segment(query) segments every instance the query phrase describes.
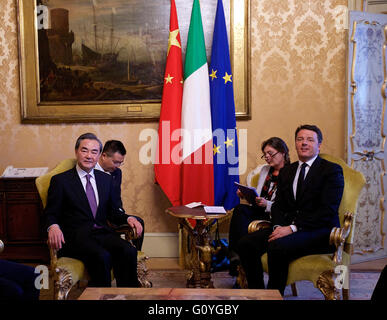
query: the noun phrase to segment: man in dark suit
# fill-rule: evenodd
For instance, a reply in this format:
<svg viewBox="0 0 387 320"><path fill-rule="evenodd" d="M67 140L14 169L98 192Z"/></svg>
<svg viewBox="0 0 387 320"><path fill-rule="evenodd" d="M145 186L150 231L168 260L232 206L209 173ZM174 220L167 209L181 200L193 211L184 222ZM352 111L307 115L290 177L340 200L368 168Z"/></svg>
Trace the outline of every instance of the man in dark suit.
<svg viewBox="0 0 387 320"><path fill-rule="evenodd" d="M95 167L95 168L111 175L113 180L113 185L115 189L114 197L116 197L121 209L123 210L122 205L121 192L122 172L120 168L123 165L126 153L126 150L122 142L117 140L110 140L105 143L103 148L102 153ZM141 250L144 237L144 221L140 217L132 215L134 217L141 223L143 231L141 235L136 239L132 241L133 243L139 251Z"/></svg>
<svg viewBox="0 0 387 320"><path fill-rule="evenodd" d="M9 301L13 300L24 301L39 300L40 290L35 286L35 282L38 275L34 272L35 270L33 267L26 265L10 261L0 259L0 301Z"/></svg>
<svg viewBox="0 0 387 320"><path fill-rule="evenodd" d="M278 289L283 296L287 280L289 263L294 260L305 255L329 253L335 250L334 246L329 244L329 238L332 227L339 227L338 209L343 195L344 181L342 168L338 165L325 160L318 156L322 139L322 133L318 127L311 125L302 125L295 131L295 144L299 161L281 169L278 179L276 200L272 207L271 216L273 228L254 232L242 239L238 244L242 265L246 273L249 288L263 288L263 275L260 259L262 254L267 251L268 257L269 278L268 289Z"/></svg>
<svg viewBox="0 0 387 320"><path fill-rule="evenodd" d="M128 216L120 209L120 205L114 195L113 181L111 176L94 168L102 151L102 144L94 134L86 133L78 138L75 147L75 154L77 163L74 168L52 177L48 193L47 205L44 211L47 217L48 233L48 240L51 247L58 250L63 247L67 256L77 258L84 262L91 279L89 283L90 286L111 287L111 269L113 269L118 287L138 287L137 272L137 249L124 240L109 227L107 221L118 225L126 223L135 228L138 235L142 234L142 227L135 217Z"/></svg>

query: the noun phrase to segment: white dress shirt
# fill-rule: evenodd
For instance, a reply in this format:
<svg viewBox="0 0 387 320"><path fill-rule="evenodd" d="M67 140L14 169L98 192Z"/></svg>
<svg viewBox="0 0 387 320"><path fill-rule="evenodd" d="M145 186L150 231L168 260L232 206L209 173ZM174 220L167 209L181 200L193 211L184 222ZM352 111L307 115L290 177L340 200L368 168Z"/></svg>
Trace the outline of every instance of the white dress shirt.
<svg viewBox="0 0 387 320"><path fill-rule="evenodd" d="M299 164L296 173L293 183L293 188L294 198L296 198L297 187L298 179L301 170L301 166L304 162L303 162L299 160ZM315 157L305 162L307 165L305 168L305 172L304 179L305 180L311 166L317 157L318 155L315 156Z"/></svg>
<svg viewBox="0 0 387 320"><path fill-rule="evenodd" d="M105 171L99 163L98 161L94 169L96 169L108 174L110 175L112 174L108 171Z"/></svg>
<svg viewBox="0 0 387 320"><path fill-rule="evenodd" d="M296 173L293 183L293 188L294 198L296 198L297 187L298 179L301 169L301 167L304 162L303 162L299 160L299 164ZM305 167L305 171L304 180L305 180L311 166L317 157L318 155L315 156L315 157L305 162L308 165ZM294 225L290 225L290 227L294 233L295 232L297 231L297 227Z"/></svg>

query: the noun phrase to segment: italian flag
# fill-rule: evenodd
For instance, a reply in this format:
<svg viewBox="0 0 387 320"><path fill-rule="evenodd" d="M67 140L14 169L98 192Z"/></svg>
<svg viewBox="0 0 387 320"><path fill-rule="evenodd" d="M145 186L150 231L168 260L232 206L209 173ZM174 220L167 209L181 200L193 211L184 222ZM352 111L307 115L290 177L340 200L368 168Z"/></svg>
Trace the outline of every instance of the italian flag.
<svg viewBox="0 0 387 320"><path fill-rule="evenodd" d="M182 170L182 178L181 182L182 192L181 201L183 206L188 203L201 201L204 205L213 205L214 201L214 184L212 135L209 78L204 37L199 0L194 0L187 42L184 73L184 81L182 105L181 125L182 131L182 157L183 161Z"/></svg>

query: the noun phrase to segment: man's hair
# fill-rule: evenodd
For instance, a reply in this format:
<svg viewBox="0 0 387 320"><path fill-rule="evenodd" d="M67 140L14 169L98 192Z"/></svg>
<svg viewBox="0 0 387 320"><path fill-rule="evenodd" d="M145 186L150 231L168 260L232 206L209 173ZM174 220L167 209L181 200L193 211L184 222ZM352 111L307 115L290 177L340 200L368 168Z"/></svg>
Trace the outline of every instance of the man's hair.
<svg viewBox="0 0 387 320"><path fill-rule="evenodd" d="M296 129L295 134L295 140L297 137L297 135L299 131L304 129L316 132L318 139L318 143L322 143L323 137L321 130L316 126L315 125L311 125L305 124L306 125L301 125Z"/></svg>
<svg viewBox="0 0 387 320"><path fill-rule="evenodd" d="M103 152L102 151L102 142L98 139L96 135L92 133L85 133L78 137L78 138L75 145L75 150L77 150L79 148L81 141L87 139L91 140L95 140L98 141L99 145L99 153Z"/></svg>
<svg viewBox="0 0 387 320"><path fill-rule="evenodd" d="M272 137L264 141L263 142L261 148L261 149L263 153L265 148L268 144L270 146L279 152L283 153L284 155L284 159L286 164L290 163L289 149L288 148L286 144L281 138L277 137Z"/></svg>
<svg viewBox="0 0 387 320"><path fill-rule="evenodd" d="M122 142L117 140L110 140L106 142L102 151L104 153L105 153L110 156L117 152L123 156L127 155L126 154L126 150Z"/></svg>

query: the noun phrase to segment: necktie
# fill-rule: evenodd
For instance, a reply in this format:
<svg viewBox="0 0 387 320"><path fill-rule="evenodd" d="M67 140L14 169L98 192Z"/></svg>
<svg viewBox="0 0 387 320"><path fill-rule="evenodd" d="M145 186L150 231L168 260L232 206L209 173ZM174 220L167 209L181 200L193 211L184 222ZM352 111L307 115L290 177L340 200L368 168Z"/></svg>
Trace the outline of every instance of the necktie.
<svg viewBox="0 0 387 320"><path fill-rule="evenodd" d="M94 219L96 214L97 208L97 204L95 195L94 190L92 186L90 180L91 176L92 175L88 174L86 176L87 181L86 186L86 193L91 210L94 217Z"/></svg>
<svg viewBox="0 0 387 320"><path fill-rule="evenodd" d="M305 176L305 169L307 165L306 163L302 163L300 172L298 177L297 186L296 194L296 198L298 201L301 192Z"/></svg>

